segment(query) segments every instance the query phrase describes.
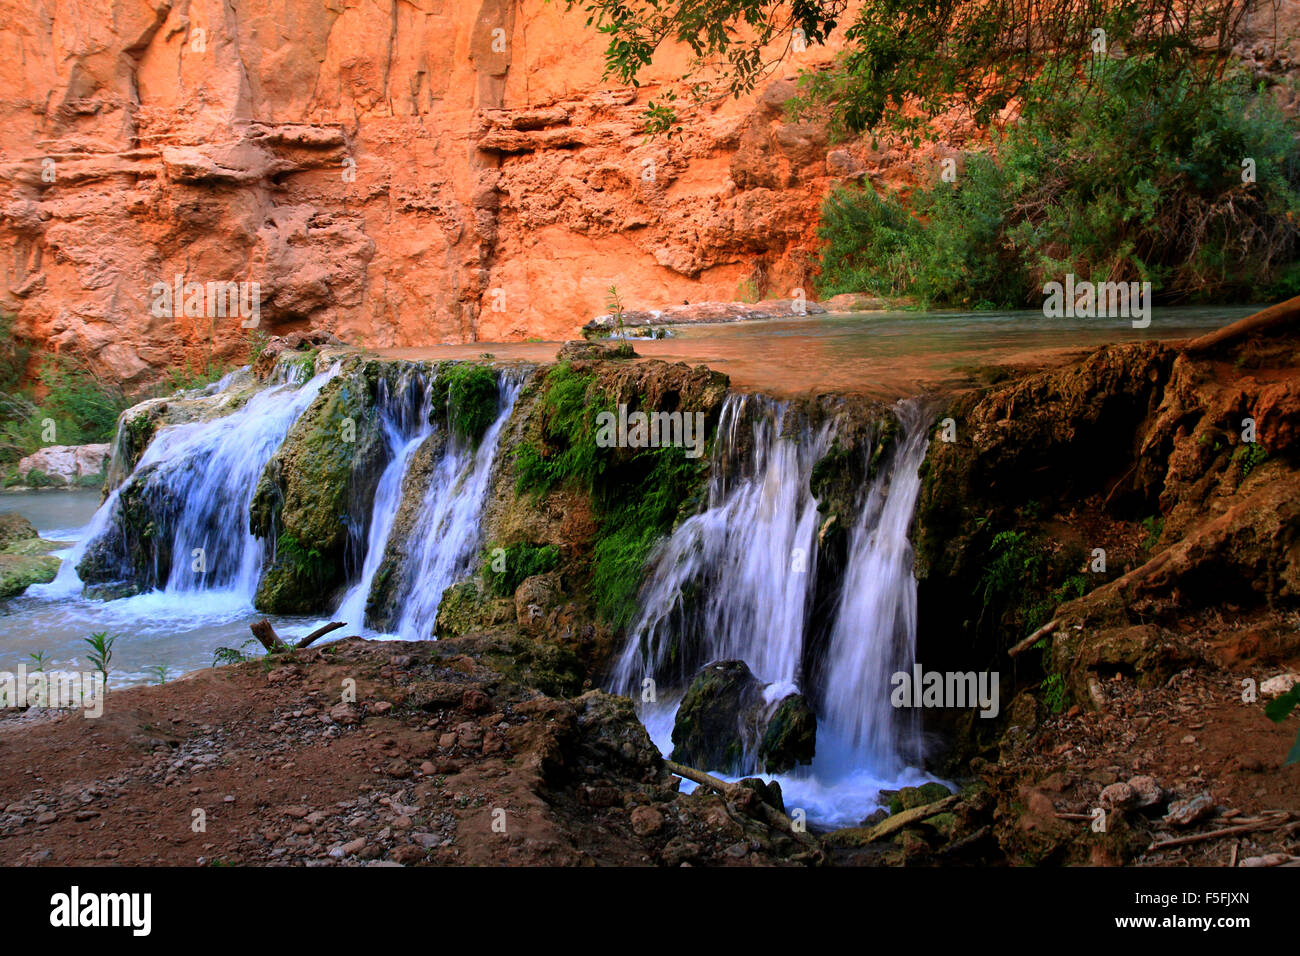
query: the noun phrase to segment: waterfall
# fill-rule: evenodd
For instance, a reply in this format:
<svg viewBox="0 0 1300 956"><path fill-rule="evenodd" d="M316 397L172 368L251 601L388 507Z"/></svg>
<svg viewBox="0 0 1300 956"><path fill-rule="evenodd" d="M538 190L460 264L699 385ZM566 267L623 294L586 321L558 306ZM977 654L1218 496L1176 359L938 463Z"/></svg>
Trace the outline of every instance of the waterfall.
<svg viewBox="0 0 1300 956"><path fill-rule="evenodd" d="M471 571L481 538L480 520L497 452L498 440L523 386L523 377L501 374L497 415L475 448L455 439L448 441L424 492L406 547L407 558L397 604L400 610L394 631L404 639L414 640L431 638L441 597L448 587Z"/></svg>
<svg viewBox="0 0 1300 956"><path fill-rule="evenodd" d="M743 659L760 681L799 685L805 622L815 570L817 504L808 488L812 468L828 449L834 431L828 424L812 434L800 427L798 440L784 438L790 414L788 406L759 396L733 394L727 397L719 420L707 509L683 522L651 558L650 571L640 597L640 613L613 671L614 690L635 697L646 676L682 682L708 660ZM752 439L752 461L735 462L732 452L745 439Z"/></svg>
<svg viewBox="0 0 1300 956"><path fill-rule="evenodd" d="M401 501L403 484L413 455L434 429L430 422L431 398L430 383L417 368L404 371L395 389L390 389L387 380L380 379L377 398L381 428L390 458L377 483L363 551L364 558L359 578L348 590L333 618L344 621L356 632L363 630L366 604L375 576L382 562Z"/></svg>
<svg viewBox="0 0 1300 956"><path fill-rule="evenodd" d="M711 486L706 510L682 523L651 557L637 617L610 677L611 688L639 700L644 677L666 686L658 704L642 705L642 718L664 749L681 693L702 664L721 659L741 659L768 688L770 700L799 689L815 705L819 722L817 755L812 768L794 774L809 803L825 798L821 786L830 778L859 780L866 790L877 789L919 762L919 737L913 712L896 710L890 705L891 674L911 667L915 654L916 590L908 532L920 486L920 467L927 447L926 416L919 402L900 402L893 411L901 431L885 461L861 491L857 517L848 536L847 557L839 581L818 583L817 541L819 514L809 486L813 466L826 454L835 436L835 422L816 429L793 419L787 405L756 397L731 395L725 404L713 450ZM803 671L815 635L825 635L816 676ZM830 621L814 620L813 596L824 590L836 597L828 603ZM860 800L848 812L861 813Z"/></svg>
<svg viewBox="0 0 1300 956"><path fill-rule="evenodd" d="M917 586L913 571L913 551L908 533L921 483L920 467L927 449L926 419L918 403L900 403L896 410L903 431L891 467L874 480L850 540L850 554L828 650L824 703L824 726L874 766L893 770L920 761L919 730L916 710L895 708L890 704L891 675L913 668L917 622Z"/></svg>
<svg viewBox="0 0 1300 956"><path fill-rule="evenodd" d="M172 594L225 590L251 603L263 565L264 544L250 533L248 513L260 474L293 425L337 371L337 365L299 386L291 380L254 393L243 407L219 418L161 427L128 478L110 493L65 567L71 573L88 553L120 570L126 580L137 557L125 531L129 519L122 514L124 495L148 501L153 533L162 539L155 548L152 567L145 569L146 583Z"/></svg>

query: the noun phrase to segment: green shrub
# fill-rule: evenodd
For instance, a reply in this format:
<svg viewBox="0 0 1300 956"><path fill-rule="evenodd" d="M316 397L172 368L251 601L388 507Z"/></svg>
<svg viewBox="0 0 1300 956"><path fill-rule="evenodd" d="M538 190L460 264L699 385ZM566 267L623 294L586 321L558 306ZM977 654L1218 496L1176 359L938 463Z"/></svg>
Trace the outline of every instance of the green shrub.
<svg viewBox="0 0 1300 956"><path fill-rule="evenodd" d="M41 469L37 468L32 468L26 474L25 481L28 486L34 488L44 488L53 486L55 484L54 479Z"/></svg>
<svg viewBox="0 0 1300 956"><path fill-rule="evenodd" d="M13 391L0 392L0 462L13 462L51 444L72 445L112 441L119 413L133 402L120 386L101 380L84 364L65 356L49 356L41 364L35 381L44 392L44 397L38 400L32 388L17 388Z"/></svg>
<svg viewBox="0 0 1300 956"><path fill-rule="evenodd" d="M892 195L881 196L870 188L844 187L833 191L825 201L819 235L825 244L821 258L820 292L826 296L849 292L868 292L882 296L896 296L911 292L916 284L918 260L925 248L922 226Z"/></svg>
<svg viewBox="0 0 1300 956"><path fill-rule="evenodd" d="M1041 304L1041 286L1068 273L1094 281L1148 281L1163 301L1253 301L1291 294L1300 286L1300 230L1300 162L1295 145L1296 128L1267 96L1240 74L1199 86L1147 59L1108 60L1094 71L1092 88L1054 99L1044 97L984 153L971 154L955 184L941 181L913 193L911 219L894 198L860 190L842 190L829 197L823 209L822 290L908 294L933 305L1007 308ZM1253 161L1255 182L1243 182L1244 160Z"/></svg>

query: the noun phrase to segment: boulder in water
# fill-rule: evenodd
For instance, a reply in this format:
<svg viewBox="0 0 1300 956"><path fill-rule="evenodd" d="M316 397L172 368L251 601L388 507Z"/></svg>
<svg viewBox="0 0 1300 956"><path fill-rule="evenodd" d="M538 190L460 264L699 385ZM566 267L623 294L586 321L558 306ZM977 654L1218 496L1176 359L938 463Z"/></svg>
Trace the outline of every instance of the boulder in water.
<svg viewBox="0 0 1300 956"><path fill-rule="evenodd" d="M58 547L58 543L41 539L36 529L27 518L15 512L0 513L0 600L20 595L30 584L51 582L56 575L61 561L46 552Z"/></svg>
<svg viewBox="0 0 1300 956"><path fill-rule="evenodd" d="M12 544L39 537L37 530L26 517L16 512L0 512L0 550L4 550Z"/></svg>
<svg viewBox="0 0 1300 956"><path fill-rule="evenodd" d="M339 375L322 387L318 396L294 424L263 471L251 506L250 529L271 544L269 564L258 586L255 606L264 613L303 614L323 611L346 578L346 551L350 525L366 514L385 460L372 384L364 369Z"/></svg>
<svg viewBox="0 0 1300 956"><path fill-rule="evenodd" d="M815 747L816 719L805 699L795 692L774 701L769 700L765 685L754 676L743 660L710 662L695 676L677 713L672 737L674 745L672 760L691 766L726 773L741 773L753 771L782 772L812 760Z"/></svg>
<svg viewBox="0 0 1300 956"><path fill-rule="evenodd" d="M816 717L806 699L801 694L789 694L779 701L768 719L759 748L759 757L767 773L783 773L793 769L798 764L810 764L815 752L816 734Z"/></svg>

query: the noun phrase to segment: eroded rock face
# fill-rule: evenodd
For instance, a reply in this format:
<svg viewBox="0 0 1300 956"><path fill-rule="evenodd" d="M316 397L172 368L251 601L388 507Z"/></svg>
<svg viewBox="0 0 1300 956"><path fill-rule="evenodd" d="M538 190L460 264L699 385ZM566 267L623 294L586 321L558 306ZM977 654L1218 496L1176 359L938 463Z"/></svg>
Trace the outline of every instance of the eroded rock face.
<svg viewBox="0 0 1300 956"><path fill-rule="evenodd" d="M820 125L791 121L784 110L799 71L828 61L843 36L792 55L753 96L694 105L680 95L681 137L650 140L642 134L645 104L688 72L690 50L664 45L637 89L611 89L602 75L606 37L585 26L585 12L542 0L416 0L396 5L253 0L147 0L51 6L0 0L6 29L0 71L7 94L0 111L0 237L10 252L0 264L0 307L19 314L18 330L53 348L84 353L116 380L134 385L216 343L218 357L243 356L247 317L154 314L155 282L258 282L260 330L275 334L317 326L369 347L571 335L603 306L614 283L629 308L658 308L690 302L812 293L819 203L832 184L867 180L887 188L932 178L940 157L960 157L973 138L965 121L945 116L934 123L938 141L914 148L887 136L831 144ZM1262 79L1289 71L1294 51L1272 39L1296 36L1296 2L1260 9L1258 31L1242 51ZM1296 93L1280 87L1285 106L1294 107Z"/></svg>
<svg viewBox="0 0 1300 956"><path fill-rule="evenodd" d="M669 49L638 90L610 90L601 78L604 37L584 27L585 14L543 0L342 4L144 0L46 9L5 0L6 41L0 69L8 94L0 114L0 238L13 251L0 266L0 306L19 315L19 330L56 349L82 352L115 380L139 384L215 337L219 356L243 355L247 316L154 315L155 283L258 282L260 330L276 335L317 326L369 347L571 335L602 308L614 283L627 303L654 307L752 294L788 297L810 284L818 205L829 184L882 168L860 144L839 144L832 162L824 129L788 121L781 108L795 87L780 75L757 96L684 109L682 138L648 141L641 131L646 101L685 72L688 52ZM814 47L788 71L827 59L832 50Z"/></svg>

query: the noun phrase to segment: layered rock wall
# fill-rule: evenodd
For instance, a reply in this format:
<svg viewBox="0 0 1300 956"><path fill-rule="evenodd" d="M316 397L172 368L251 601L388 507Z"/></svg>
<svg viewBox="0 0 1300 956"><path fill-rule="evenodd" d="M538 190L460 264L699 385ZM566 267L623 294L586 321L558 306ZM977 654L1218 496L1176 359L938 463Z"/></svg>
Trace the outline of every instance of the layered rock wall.
<svg viewBox="0 0 1300 956"><path fill-rule="evenodd" d="M795 285L809 285L818 204L830 181L863 173L862 160L829 147L823 130L786 121L780 108L794 86L780 77L756 98L686 107L682 136L648 141L639 130L647 100L686 70L686 55L668 52L639 92L602 81L603 38L584 26L585 15L542 0L413 0L120 0L0 0L2 85L0 111L0 310L17 314L19 333L84 356L120 380L133 384L182 359L241 355L248 315L187 315L182 303L155 308L158 283L259 283L260 329L274 335L315 325L371 347L572 335L604 306L612 284L629 304L658 305L768 293L788 296ZM819 49L796 54L787 72L829 55Z"/></svg>

